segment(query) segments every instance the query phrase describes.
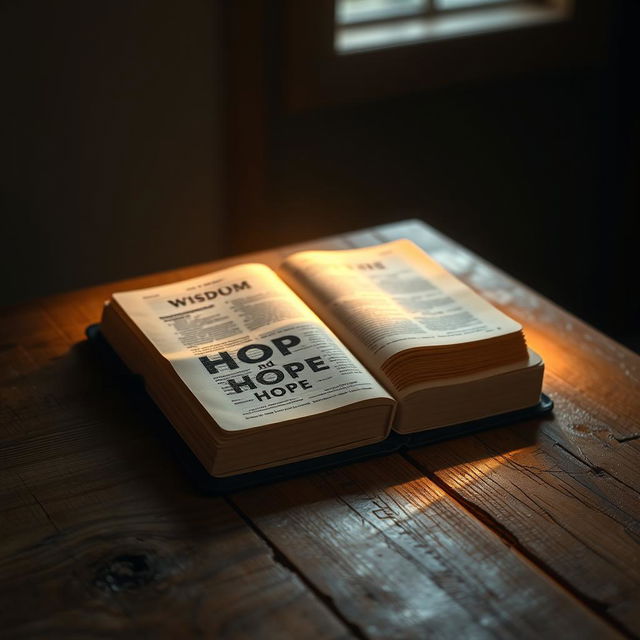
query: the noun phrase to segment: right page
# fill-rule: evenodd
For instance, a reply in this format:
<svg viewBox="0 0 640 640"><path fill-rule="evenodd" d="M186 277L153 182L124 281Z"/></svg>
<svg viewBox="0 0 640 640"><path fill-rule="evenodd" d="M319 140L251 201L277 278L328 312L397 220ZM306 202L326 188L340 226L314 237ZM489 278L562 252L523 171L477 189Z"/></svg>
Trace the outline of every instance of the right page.
<svg viewBox="0 0 640 640"><path fill-rule="evenodd" d="M436 353L445 346L458 345L521 333L522 327L482 298L466 285L453 276L409 240L403 239L367 248L337 251L311 251L294 254L283 263L281 270L283 276L316 310L352 349L371 366L379 368L392 357L407 350L434 347Z"/></svg>

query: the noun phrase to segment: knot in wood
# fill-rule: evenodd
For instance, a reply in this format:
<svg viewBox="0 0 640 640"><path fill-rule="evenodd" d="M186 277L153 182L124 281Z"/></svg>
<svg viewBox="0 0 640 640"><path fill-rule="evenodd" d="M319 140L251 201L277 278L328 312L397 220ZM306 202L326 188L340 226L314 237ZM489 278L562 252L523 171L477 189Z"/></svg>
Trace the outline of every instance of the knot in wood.
<svg viewBox="0 0 640 640"><path fill-rule="evenodd" d="M115 592L137 589L142 587L155 580L157 576L157 563L152 554L123 554L113 558L97 569L94 583L99 589Z"/></svg>

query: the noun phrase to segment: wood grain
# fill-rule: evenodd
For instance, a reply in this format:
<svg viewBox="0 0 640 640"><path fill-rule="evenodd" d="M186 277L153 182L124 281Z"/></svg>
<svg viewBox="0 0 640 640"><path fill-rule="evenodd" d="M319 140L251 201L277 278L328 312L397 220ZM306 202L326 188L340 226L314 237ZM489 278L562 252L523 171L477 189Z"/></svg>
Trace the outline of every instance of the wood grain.
<svg viewBox="0 0 640 640"><path fill-rule="evenodd" d="M128 636L295 637L529 637L533 636L604 637L640 635L639 601L639 358L422 223L409 222L75 291L0 311L0 621L4 635L19 637ZM99 319L103 300L112 292L170 282L249 260L275 265L289 252L303 248L346 248L407 236L420 244L457 275L524 324L529 342L547 362L546 388L557 404L553 419L520 424L416 450L407 459L397 455L216 500L195 495L145 416L96 358L84 339L84 328Z"/></svg>
<svg viewBox="0 0 640 640"><path fill-rule="evenodd" d="M330 598L343 616L370 638L449 638L457 637L492 638L537 638L544 637L589 638L616 637L616 633L514 551L398 454L305 478L244 492L231 498L277 548L324 594Z"/></svg>
<svg viewBox="0 0 640 640"><path fill-rule="evenodd" d="M119 499L105 500L106 491L90 493L95 504L82 510L81 521L62 515L60 502L42 502L59 531L25 547L0 562L0 596L3 637L109 637L116 634L131 637L188 637L192 636L256 638L266 634L279 637L346 637L350 635L291 571L277 562L267 548L222 500L186 497L184 491L170 493L156 475L154 489L146 494L136 490L139 483L119 483Z"/></svg>

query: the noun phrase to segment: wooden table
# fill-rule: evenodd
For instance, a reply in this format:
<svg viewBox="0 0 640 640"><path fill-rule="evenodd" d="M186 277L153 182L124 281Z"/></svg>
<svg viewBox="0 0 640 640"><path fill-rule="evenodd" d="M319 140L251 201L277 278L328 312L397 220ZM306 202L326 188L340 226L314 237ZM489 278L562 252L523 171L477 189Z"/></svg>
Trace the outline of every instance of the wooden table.
<svg viewBox="0 0 640 640"><path fill-rule="evenodd" d="M250 257L275 265L285 253L303 247L346 248L408 236L466 282L524 325L530 346L543 355L547 365L545 390L557 404L552 416L255 489L218 499L196 494L149 422L106 370L84 338L84 327L99 320L102 302L112 291L153 285L198 275L239 260L225 260L46 298L3 311L0 322L0 545L0 636L24 638L134 637L349 638L604 638L640 635L640 358L420 222L407 221Z"/></svg>

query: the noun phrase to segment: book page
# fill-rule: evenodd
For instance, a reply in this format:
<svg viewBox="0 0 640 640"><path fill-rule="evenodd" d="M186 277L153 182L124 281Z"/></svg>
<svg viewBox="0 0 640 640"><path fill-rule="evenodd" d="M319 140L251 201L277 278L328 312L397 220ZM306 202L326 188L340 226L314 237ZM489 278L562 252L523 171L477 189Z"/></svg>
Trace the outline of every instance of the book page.
<svg viewBox="0 0 640 640"><path fill-rule="evenodd" d="M388 243L362 249L329 251L311 251L293 254L282 265L283 277L312 305L350 346L356 340L367 352L375 364L380 365L390 356L409 348L469 342L519 331L521 326L494 307L449 273L409 240L397 240ZM362 350L353 345L356 354Z"/></svg>
<svg viewBox="0 0 640 640"><path fill-rule="evenodd" d="M373 377L322 322L285 284L273 271L264 265L250 264L228 268L222 271L170 285L114 294L113 298L167 360L220 427L230 432L308 416L365 400L390 397Z"/></svg>

